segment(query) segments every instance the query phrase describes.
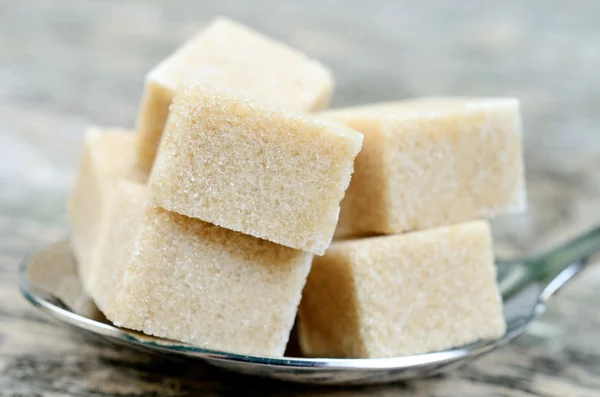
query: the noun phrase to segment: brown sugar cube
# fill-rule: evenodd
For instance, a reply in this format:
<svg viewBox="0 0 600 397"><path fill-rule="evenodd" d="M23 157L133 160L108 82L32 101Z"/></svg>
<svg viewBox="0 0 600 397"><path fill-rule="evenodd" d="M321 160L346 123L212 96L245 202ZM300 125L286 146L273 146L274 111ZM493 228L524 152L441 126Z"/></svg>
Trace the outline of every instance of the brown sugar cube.
<svg viewBox="0 0 600 397"><path fill-rule="evenodd" d="M196 83L183 85L174 101L165 134L149 181L150 193L155 203L162 208L287 246L322 255L329 245L338 219L339 204L350 181L355 157L361 148L362 134L340 124L300 115L243 97Z"/></svg>
<svg viewBox="0 0 600 397"><path fill-rule="evenodd" d="M244 94L266 102L298 111L314 111L326 107L330 99L334 80L329 70L315 60L284 44L268 38L248 28L225 18L218 18L207 27L147 74L144 95L138 117L137 130L139 135L138 160L143 167L149 170L152 165L169 111L168 108L179 85L190 78L228 90Z"/></svg>
<svg viewBox="0 0 600 397"><path fill-rule="evenodd" d="M124 181L109 199L109 213L106 231L98 251L98 272L92 278L92 296L102 312L116 325L140 331L152 335L186 342L200 347L237 353L276 356L283 355L312 260L311 254L285 247L168 211L155 206L147 199L146 186Z"/></svg>
<svg viewBox="0 0 600 397"><path fill-rule="evenodd" d="M489 226L484 220L399 235L335 242L323 257L315 257L299 310L299 330L300 344L305 355L320 357L355 357L372 358L400 356L439 351L484 339L500 337L505 331L502 302L497 286Z"/></svg>
<svg viewBox="0 0 600 397"><path fill-rule="evenodd" d="M319 115L347 124L365 135L363 149L356 159L354 176L343 201L336 237L357 236L375 234L390 234L458 223L484 217L523 211L526 207L522 154L520 113L518 100L501 98L463 99L443 98L399 102L327 111Z"/></svg>
<svg viewBox="0 0 600 397"><path fill-rule="evenodd" d="M97 307L106 315L117 303L117 293L120 289L126 270L124 262L132 253L134 249L136 231L139 227L143 207L147 199L147 185L124 178L115 182L115 188L103 197L103 203L105 207L105 218L101 225L98 240L98 247L95 253L89 273L89 293ZM167 245L171 242L163 242Z"/></svg>
<svg viewBox="0 0 600 397"><path fill-rule="evenodd" d="M135 164L135 135L129 131L113 128L104 130L96 127L92 127L86 131L83 154L81 159L77 178L67 206L67 214L71 232L71 243L78 265L79 276L86 292L88 288L89 270L97 243L101 226L104 216L103 198L113 186L115 181L124 178L144 182L147 178L147 174L139 169Z"/></svg>

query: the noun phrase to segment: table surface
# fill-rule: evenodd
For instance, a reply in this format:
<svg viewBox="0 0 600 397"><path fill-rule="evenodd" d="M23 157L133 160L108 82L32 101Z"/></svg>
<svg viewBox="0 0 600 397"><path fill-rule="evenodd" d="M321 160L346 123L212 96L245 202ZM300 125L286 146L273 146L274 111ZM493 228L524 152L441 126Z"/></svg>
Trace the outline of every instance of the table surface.
<svg viewBox="0 0 600 397"><path fill-rule="evenodd" d="M334 106L429 95L516 96L522 99L530 209L527 215L495 220L496 251L499 256L522 255L542 250L600 222L600 121L599 110L600 26L596 21L600 5L593 0L480 2L406 1L323 1L281 2L264 0L249 2L144 1L0 0L0 396L124 396L249 395L500 396L600 396L600 311L600 265L591 268L553 299L547 312L519 340L448 376L397 384L348 389L300 386L244 377L203 366L169 361L159 357L119 350L57 324L34 310L18 295L15 270L25 252L63 237L66 233L64 204L75 172L85 127L91 124L133 127L145 72L216 15L227 15L283 40L322 60L332 68L338 80Z"/></svg>

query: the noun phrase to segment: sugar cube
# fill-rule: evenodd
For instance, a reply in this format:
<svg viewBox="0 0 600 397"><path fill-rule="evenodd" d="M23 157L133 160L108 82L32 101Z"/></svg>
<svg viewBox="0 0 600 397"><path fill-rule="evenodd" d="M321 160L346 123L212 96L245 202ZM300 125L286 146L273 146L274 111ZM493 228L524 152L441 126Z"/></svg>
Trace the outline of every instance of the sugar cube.
<svg viewBox="0 0 600 397"><path fill-rule="evenodd" d="M475 221L456 225L397 235L334 242L324 256L315 258L303 295L299 311L299 338L303 352L309 356L326 357L374 358L400 356L438 351L489 338L500 337L505 331L502 303L496 282L496 273L493 259L490 229L486 221Z"/></svg>
<svg viewBox="0 0 600 397"><path fill-rule="evenodd" d="M362 134L341 124L298 114L194 82L183 86L175 98L160 150L149 181L150 193L155 203L162 208L280 244L322 255L330 243L339 216L339 204L350 181L354 160L362 145Z"/></svg>
<svg viewBox="0 0 600 397"><path fill-rule="evenodd" d="M311 254L285 247L168 211L153 205L147 198L146 186L123 180L109 198L107 227L101 241L91 285L91 295L99 308L114 324L157 336L186 342L200 347L243 354L283 356L312 259Z"/></svg>
<svg viewBox="0 0 600 397"><path fill-rule="evenodd" d="M147 174L135 165L135 135L131 132L115 128L101 129L97 127L91 127L86 132L84 148L75 184L67 205L67 214L71 232L71 243L78 265L79 276L85 290L88 290L89 269L97 243L104 215L103 198L114 186L114 182L119 179L124 178L142 182L147 179Z"/></svg>
<svg viewBox="0 0 600 397"><path fill-rule="evenodd" d="M328 69L299 51L284 44L268 38L246 27L225 18L217 18L215 21L149 72L146 77L145 91L138 117L137 130L139 134L138 159L141 165L149 170L152 165L169 111L168 108L179 85L189 78L250 96L254 98L299 111L313 111L326 107L330 99L334 80Z"/></svg>
<svg viewBox="0 0 600 397"><path fill-rule="evenodd" d="M343 237L376 234L391 234L452 224L506 213L519 212L526 208L519 103L516 99L492 98L470 99L432 98L326 111L319 115L344 123L364 133L363 149L357 157L352 182L343 201L336 237Z"/></svg>

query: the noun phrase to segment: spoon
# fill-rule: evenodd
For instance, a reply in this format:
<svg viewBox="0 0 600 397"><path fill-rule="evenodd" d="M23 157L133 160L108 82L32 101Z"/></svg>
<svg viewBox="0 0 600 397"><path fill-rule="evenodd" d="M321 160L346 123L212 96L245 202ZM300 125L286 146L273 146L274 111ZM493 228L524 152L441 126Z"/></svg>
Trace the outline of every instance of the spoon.
<svg viewBox="0 0 600 397"><path fill-rule="evenodd" d="M498 280L504 303L504 312L507 324L506 333L499 339L479 342L439 352L400 357L371 359L347 359L276 357L242 355L194 347L180 342L149 336L133 331L115 327L106 320L81 289L76 273L76 267L68 243L64 241L49 246L25 258L20 267L19 276L20 288L26 299L36 307L59 321L103 337L114 342L150 351L201 360L218 367L247 374L303 383L348 385L383 383L439 374L483 355L521 335L529 324L545 310L546 301L574 276L582 271L600 252L600 226L547 253L531 258L511 261L497 260Z"/></svg>

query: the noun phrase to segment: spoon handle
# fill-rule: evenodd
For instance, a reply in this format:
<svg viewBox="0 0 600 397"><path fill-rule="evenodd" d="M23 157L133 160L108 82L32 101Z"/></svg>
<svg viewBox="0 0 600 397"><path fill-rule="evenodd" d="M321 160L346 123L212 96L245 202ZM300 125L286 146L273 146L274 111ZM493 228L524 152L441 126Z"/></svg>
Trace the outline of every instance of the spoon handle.
<svg viewBox="0 0 600 397"><path fill-rule="evenodd" d="M505 299L509 298L526 286L534 282L540 283L543 289L540 299L545 301L563 286L574 276L584 269L587 265L594 262L594 257L600 253L600 226L595 228L544 254L527 259L516 265L509 265L511 269L499 282L502 295Z"/></svg>

